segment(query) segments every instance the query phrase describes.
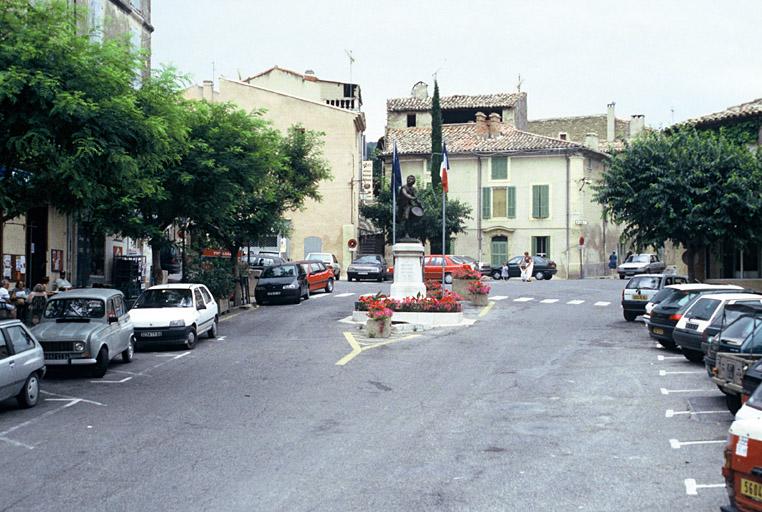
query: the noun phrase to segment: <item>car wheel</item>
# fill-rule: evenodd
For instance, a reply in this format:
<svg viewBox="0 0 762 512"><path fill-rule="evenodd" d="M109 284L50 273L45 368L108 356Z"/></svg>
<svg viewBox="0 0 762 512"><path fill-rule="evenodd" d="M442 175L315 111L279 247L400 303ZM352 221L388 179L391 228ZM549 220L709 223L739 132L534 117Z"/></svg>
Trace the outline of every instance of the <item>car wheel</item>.
<svg viewBox="0 0 762 512"><path fill-rule="evenodd" d="M332 293L334 288L334 281L333 279L329 279L327 282L325 289L325 292L328 293Z"/></svg>
<svg viewBox="0 0 762 512"><path fill-rule="evenodd" d="M29 375L25 382L23 387L16 398L18 403L21 408L30 408L36 405L39 399L39 377L36 372Z"/></svg>
<svg viewBox="0 0 762 512"><path fill-rule="evenodd" d="M91 373L94 378L101 378L105 375L110 361L107 347L103 346L97 354L95 366L94 364Z"/></svg>
<svg viewBox="0 0 762 512"><path fill-rule="evenodd" d="M186 335L185 345L186 349L191 350L195 348L197 340L197 334L195 329L191 327Z"/></svg>
<svg viewBox="0 0 762 512"><path fill-rule="evenodd" d="M539 271L535 273L535 279L539 281L544 279L545 278L545 274L542 272Z"/></svg>
<svg viewBox="0 0 762 512"><path fill-rule="evenodd" d="M548 273L544 274L544 280L548 280L552 279L553 275L554 274Z"/></svg>
<svg viewBox="0 0 762 512"><path fill-rule="evenodd" d="M453 280L452 274L448 273L444 275L444 282L447 284L452 284Z"/></svg>
<svg viewBox="0 0 762 512"><path fill-rule="evenodd" d="M307 300L310 298L310 290L309 285L307 285L305 294L304 295L304 299Z"/></svg>
<svg viewBox="0 0 762 512"><path fill-rule="evenodd" d="M135 341L133 336L131 336L128 342L128 346L121 354L122 362L126 364L131 362L133 358L135 349Z"/></svg>
<svg viewBox="0 0 762 512"><path fill-rule="evenodd" d="M497 271L494 271L492 274L492 278L496 280L500 280L501 278L501 272Z"/></svg>
<svg viewBox="0 0 762 512"><path fill-rule="evenodd" d="M682 352L685 358L690 361L694 363L702 363L704 358L703 352L682 348Z"/></svg>
<svg viewBox="0 0 762 512"><path fill-rule="evenodd" d="M731 414L735 415L742 406L741 396L736 394L726 394L725 398L727 407Z"/></svg>
<svg viewBox="0 0 762 512"><path fill-rule="evenodd" d="M217 337L218 335L218 319L216 316L210 328L207 332L207 334L208 338L213 339Z"/></svg>
<svg viewBox="0 0 762 512"><path fill-rule="evenodd" d="M637 315L637 313L626 311L623 312L624 319L628 322L632 322L636 319Z"/></svg>

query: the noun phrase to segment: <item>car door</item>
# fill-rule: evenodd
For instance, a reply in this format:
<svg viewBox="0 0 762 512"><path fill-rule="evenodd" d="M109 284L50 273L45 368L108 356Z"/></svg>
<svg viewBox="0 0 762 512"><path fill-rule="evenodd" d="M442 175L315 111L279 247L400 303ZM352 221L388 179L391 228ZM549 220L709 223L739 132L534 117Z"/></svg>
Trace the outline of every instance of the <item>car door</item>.
<svg viewBox="0 0 762 512"><path fill-rule="evenodd" d="M324 275L321 269L321 263L309 263L310 273L308 277L311 291L318 290L324 286L323 279L324 281Z"/></svg>
<svg viewBox="0 0 762 512"><path fill-rule="evenodd" d="M15 360L10 347L4 335L0 334L0 401L14 396L13 390L15 389L16 381L14 366L15 366Z"/></svg>
<svg viewBox="0 0 762 512"><path fill-rule="evenodd" d="M120 352L127 349L130 340L134 332L134 328L123 297L118 295L114 297L116 311L118 320L119 330L118 336L120 344Z"/></svg>
<svg viewBox="0 0 762 512"><path fill-rule="evenodd" d="M35 351L36 344L31 335L20 325L12 325L4 329L4 337L13 355L9 357L9 365L12 371L12 378L13 382L9 390L10 396L14 396L19 393L27 377L36 369L42 366L40 351Z"/></svg>
<svg viewBox="0 0 762 512"><path fill-rule="evenodd" d="M105 344L108 348L109 357L112 358L123 350L121 347L120 335L121 333L116 309L116 305L114 300L116 296L111 296L106 302L106 314L108 327L102 331L102 335L99 339L95 340L95 345L92 347L96 355L99 349L98 342ZM112 321L115 317L116 321Z"/></svg>
<svg viewBox="0 0 762 512"><path fill-rule="evenodd" d="M518 277L521 275L521 271L519 267L519 264L523 256L516 256L509 260L508 264L509 268L509 273L510 277Z"/></svg>
<svg viewBox="0 0 762 512"><path fill-rule="evenodd" d="M196 309L198 315L197 326L198 324L197 333L200 334L208 329L213 319L210 315L210 309L206 307L206 304L203 298L203 296L198 287L194 287L192 291L194 299L194 306Z"/></svg>
<svg viewBox="0 0 762 512"><path fill-rule="evenodd" d="M211 295L210 291L203 285L198 287L199 288L205 301L207 309L208 309L212 318L216 318L218 314L218 308L216 302Z"/></svg>

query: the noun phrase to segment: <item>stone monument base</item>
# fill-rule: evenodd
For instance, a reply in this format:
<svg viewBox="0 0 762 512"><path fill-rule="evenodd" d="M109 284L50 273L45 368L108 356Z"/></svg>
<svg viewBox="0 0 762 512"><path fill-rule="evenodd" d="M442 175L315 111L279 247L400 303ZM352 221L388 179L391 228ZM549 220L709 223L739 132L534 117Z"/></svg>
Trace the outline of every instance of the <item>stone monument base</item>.
<svg viewBox="0 0 762 512"><path fill-rule="evenodd" d="M391 286L390 297L399 300L409 297L426 296L426 289L423 279L423 271L422 264L424 253L424 248L420 241L410 242L406 241L395 244L392 249L394 261L394 281Z"/></svg>

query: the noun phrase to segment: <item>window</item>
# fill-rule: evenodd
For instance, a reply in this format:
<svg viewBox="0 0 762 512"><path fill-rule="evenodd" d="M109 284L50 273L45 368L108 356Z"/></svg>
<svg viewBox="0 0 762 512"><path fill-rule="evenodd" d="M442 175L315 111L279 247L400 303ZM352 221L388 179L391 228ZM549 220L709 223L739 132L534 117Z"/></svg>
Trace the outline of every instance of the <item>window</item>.
<svg viewBox="0 0 762 512"><path fill-rule="evenodd" d="M318 252L322 252L322 240L320 237L311 236L304 238L304 252L305 258L309 253Z"/></svg>
<svg viewBox="0 0 762 512"><path fill-rule="evenodd" d="M507 173L507 157L493 157L491 160L491 180L505 180L508 178Z"/></svg>
<svg viewBox="0 0 762 512"><path fill-rule="evenodd" d="M7 358L10 354L4 337L0 337L0 359L2 359Z"/></svg>
<svg viewBox="0 0 762 512"><path fill-rule="evenodd" d="M206 303L208 304L212 302L212 298L210 293L207 289L206 287L200 287L200 290L203 296Z"/></svg>
<svg viewBox="0 0 762 512"><path fill-rule="evenodd" d="M491 240L491 266L494 268L500 267L507 258L507 236L494 236Z"/></svg>
<svg viewBox="0 0 762 512"><path fill-rule="evenodd" d="M482 189L482 215L483 219L491 219L491 189L486 187Z"/></svg>
<svg viewBox="0 0 762 512"><path fill-rule="evenodd" d="M126 314L126 309L125 311L124 303L122 297L118 296L116 296L112 299L114 300L114 304L117 316L121 317Z"/></svg>
<svg viewBox="0 0 762 512"><path fill-rule="evenodd" d="M34 348L34 343L31 338L21 326L11 326L5 330L6 341L12 346L15 354L19 354L30 349Z"/></svg>
<svg viewBox="0 0 762 512"><path fill-rule="evenodd" d="M507 217L512 219L516 218L516 191L515 187L511 186L512 187L507 187Z"/></svg>
<svg viewBox="0 0 762 512"><path fill-rule="evenodd" d="M535 218L549 218L549 185L532 185L533 199L533 205L532 216Z"/></svg>
<svg viewBox="0 0 762 512"><path fill-rule="evenodd" d="M540 236L538 237L532 237L532 252L534 255L538 255L549 258L550 256L550 237L546 236Z"/></svg>
<svg viewBox="0 0 762 512"><path fill-rule="evenodd" d="M567 132L559 132L558 137L559 139L564 140L568 140L568 136Z"/></svg>
<svg viewBox="0 0 762 512"><path fill-rule="evenodd" d="M416 125L416 114L407 114L407 127L415 127Z"/></svg>
<svg viewBox="0 0 762 512"><path fill-rule="evenodd" d="M507 192L505 187L501 187L499 188L493 188L492 193L492 215L497 218L505 218L507 213L506 206L506 198Z"/></svg>
<svg viewBox="0 0 762 512"><path fill-rule="evenodd" d="M196 302L196 306L204 304L203 298L199 290L200 289L195 289L194 292L194 297Z"/></svg>
<svg viewBox="0 0 762 512"><path fill-rule="evenodd" d="M323 270L322 265L321 263L311 263L310 266L313 273L317 273L322 271Z"/></svg>

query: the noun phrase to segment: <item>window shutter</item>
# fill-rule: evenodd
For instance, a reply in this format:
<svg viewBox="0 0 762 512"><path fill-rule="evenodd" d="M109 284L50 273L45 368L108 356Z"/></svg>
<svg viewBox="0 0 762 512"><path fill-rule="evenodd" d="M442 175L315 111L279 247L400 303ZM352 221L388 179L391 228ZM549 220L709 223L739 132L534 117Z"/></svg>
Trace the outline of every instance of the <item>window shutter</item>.
<svg viewBox="0 0 762 512"><path fill-rule="evenodd" d="M485 186L482 190L482 215L483 219L491 219L491 189Z"/></svg>
<svg viewBox="0 0 762 512"><path fill-rule="evenodd" d="M532 205L533 203L532 212L532 217L536 218L540 218L540 187L535 184L532 188L533 196Z"/></svg>
<svg viewBox="0 0 762 512"><path fill-rule="evenodd" d="M541 197L541 209L540 213L542 218L549 218L549 185L543 185L540 187Z"/></svg>
<svg viewBox="0 0 762 512"><path fill-rule="evenodd" d="M492 157L491 162L491 176L492 180L507 180L507 157Z"/></svg>
<svg viewBox="0 0 762 512"><path fill-rule="evenodd" d="M511 186L512 187L507 187L507 218L516 218L516 191L515 187Z"/></svg>

